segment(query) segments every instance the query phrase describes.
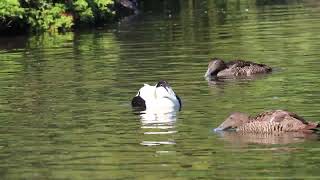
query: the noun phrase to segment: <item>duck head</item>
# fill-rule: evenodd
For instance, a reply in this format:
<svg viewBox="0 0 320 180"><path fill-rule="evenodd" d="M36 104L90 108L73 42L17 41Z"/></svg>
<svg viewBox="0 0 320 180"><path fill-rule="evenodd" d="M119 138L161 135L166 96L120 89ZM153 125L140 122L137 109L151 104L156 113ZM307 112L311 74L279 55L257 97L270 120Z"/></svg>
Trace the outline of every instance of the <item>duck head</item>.
<svg viewBox="0 0 320 180"><path fill-rule="evenodd" d="M223 60L222 60L218 58L215 58L211 59L211 60L208 65L208 68L204 76L206 78L215 77L217 76L218 72L226 68L227 67Z"/></svg>
<svg viewBox="0 0 320 180"><path fill-rule="evenodd" d="M167 81L162 80L158 82L155 87L155 98L167 98L174 97L176 96L174 92L171 87Z"/></svg>
<svg viewBox="0 0 320 180"><path fill-rule="evenodd" d="M243 124L249 122L249 116L247 114L238 112L234 112L221 124L216 128L215 127L214 131L221 131L230 129L234 129Z"/></svg>

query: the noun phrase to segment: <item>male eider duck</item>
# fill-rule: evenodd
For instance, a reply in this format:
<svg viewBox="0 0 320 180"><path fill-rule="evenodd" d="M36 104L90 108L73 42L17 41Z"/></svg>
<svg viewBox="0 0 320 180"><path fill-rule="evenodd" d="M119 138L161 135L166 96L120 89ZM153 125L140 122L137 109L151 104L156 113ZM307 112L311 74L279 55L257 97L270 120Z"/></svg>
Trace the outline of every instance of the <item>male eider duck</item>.
<svg viewBox="0 0 320 180"><path fill-rule="evenodd" d="M268 73L272 71L272 68L266 65L262 64L260 64L248 61L240 60L235 60L227 62L225 62L222 60L218 58L212 58L208 65L208 68L204 76L206 78L227 77L246 76L250 76L258 74L264 74Z"/></svg>
<svg viewBox="0 0 320 180"><path fill-rule="evenodd" d="M133 108L142 111L146 110L157 111L176 111L181 110L181 101L179 97L175 93L170 86L167 81L161 80L155 86L151 86L147 84L143 84L145 85L138 91L137 95L133 98L131 103Z"/></svg>
<svg viewBox="0 0 320 180"><path fill-rule="evenodd" d="M232 129L238 132L251 133L272 133L295 132L301 132L310 133L315 131L320 127L319 123L307 121L303 119L303 118L292 112L287 111L283 110L274 110L272 111L268 111L261 113L256 116L248 116L247 114L238 112L232 113L219 127L214 130L219 131L230 129Z"/></svg>

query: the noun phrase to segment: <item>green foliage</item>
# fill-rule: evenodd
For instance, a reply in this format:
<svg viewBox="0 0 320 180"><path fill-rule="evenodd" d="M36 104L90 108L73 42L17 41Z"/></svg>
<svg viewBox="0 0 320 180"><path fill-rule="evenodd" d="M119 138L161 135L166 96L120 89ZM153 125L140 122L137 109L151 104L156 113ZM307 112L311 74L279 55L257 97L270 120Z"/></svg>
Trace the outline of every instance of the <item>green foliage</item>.
<svg viewBox="0 0 320 180"><path fill-rule="evenodd" d="M49 0L40 0L36 1L26 0L0 0L0 29L10 28L10 24L15 24L25 28L29 28L33 31L49 31L53 32L70 30L74 24L78 23L87 24L94 24L98 23L102 21L107 21L111 19L114 13L110 10L109 6L113 4L113 0L55 0L57 1Z"/></svg>
<svg viewBox="0 0 320 180"><path fill-rule="evenodd" d="M7 29L12 28L14 28L23 22L24 15L25 11L24 9L20 7L20 2L19 4L18 0L1 0L0 3L0 32Z"/></svg>
<svg viewBox="0 0 320 180"><path fill-rule="evenodd" d="M89 6L89 5L86 0L78 0L76 1L75 1L73 5L74 5L74 9L78 16L80 20L81 21L83 22L87 21L91 21L93 18L93 14L92 10Z"/></svg>
<svg viewBox="0 0 320 180"><path fill-rule="evenodd" d="M95 0L95 2L97 6L97 10L99 17L100 18L104 19L109 17L111 13L112 14L114 15L114 11L113 13L108 7L111 5L109 4L113 4L113 0Z"/></svg>
<svg viewBox="0 0 320 180"><path fill-rule="evenodd" d="M113 0L75 0L73 4L73 12L75 12L75 17L77 18L76 20L82 23L96 23L100 21L104 21L110 19L114 13L110 10L109 5L113 4Z"/></svg>
<svg viewBox="0 0 320 180"><path fill-rule="evenodd" d="M24 9L20 7L20 2L19 4L18 0L3 0L1 1L0 2L0 18L3 20L10 17L12 18L16 18L23 19Z"/></svg>
<svg viewBox="0 0 320 180"><path fill-rule="evenodd" d="M39 9L30 9L28 16L27 22L32 26L30 27L35 27L35 30L42 31L46 30L51 31L66 30L71 29L71 28L73 24L73 20L72 16L66 13L66 9L64 5L62 4L55 4L54 6L51 4L43 3Z"/></svg>

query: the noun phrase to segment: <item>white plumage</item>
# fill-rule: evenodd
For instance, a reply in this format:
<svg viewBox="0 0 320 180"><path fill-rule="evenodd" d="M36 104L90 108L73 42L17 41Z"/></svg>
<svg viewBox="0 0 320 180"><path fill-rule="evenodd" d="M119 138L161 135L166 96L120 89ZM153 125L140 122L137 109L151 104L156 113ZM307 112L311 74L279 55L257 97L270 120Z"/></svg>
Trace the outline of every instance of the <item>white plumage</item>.
<svg viewBox="0 0 320 180"><path fill-rule="evenodd" d="M159 81L155 86L151 86L147 84L143 84L145 85L139 90L137 94L132 100L132 105L134 108L138 108L140 110L150 111L163 112L177 111L181 109L181 103L180 99L175 93L170 86L166 81Z"/></svg>

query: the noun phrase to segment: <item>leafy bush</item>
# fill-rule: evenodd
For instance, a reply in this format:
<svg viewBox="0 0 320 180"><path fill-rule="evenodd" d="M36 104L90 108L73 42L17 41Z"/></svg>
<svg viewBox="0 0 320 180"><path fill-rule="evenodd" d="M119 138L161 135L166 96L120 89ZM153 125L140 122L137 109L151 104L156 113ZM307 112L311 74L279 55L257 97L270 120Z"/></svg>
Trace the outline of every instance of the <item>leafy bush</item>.
<svg viewBox="0 0 320 180"><path fill-rule="evenodd" d="M29 8L29 10L27 14L27 22L34 30L38 31L42 31L46 30L51 31L58 31L58 30L62 31L71 29L71 28L73 24L73 20L72 15L67 14L65 5L56 3L58 4L53 5L53 4L44 3L38 8L40 9L35 9Z"/></svg>
<svg viewBox="0 0 320 180"><path fill-rule="evenodd" d="M70 30L74 24L82 23L85 24L94 24L98 23L102 21L107 21L112 18L114 13L108 8L113 4L113 0L39 0L35 1L31 0L0 0L0 31L3 29L9 28L13 25L23 27L24 29L28 28L32 31L63 31Z"/></svg>
<svg viewBox="0 0 320 180"><path fill-rule="evenodd" d="M20 2L19 4L18 0L1 0L0 3L0 31L6 30L6 29L10 28L14 28L22 24L25 12L25 10L24 9L20 7Z"/></svg>
<svg viewBox="0 0 320 180"><path fill-rule="evenodd" d="M24 9L20 7L20 2L19 4L18 0L3 0L1 1L0 2L0 16L1 20L4 20L6 18L16 18L23 19Z"/></svg>
<svg viewBox="0 0 320 180"><path fill-rule="evenodd" d="M109 7L113 4L113 0L77 0L75 1L74 1L72 9L75 14L76 21L82 23L100 23L98 22L109 20L114 14L113 10L112 12Z"/></svg>

